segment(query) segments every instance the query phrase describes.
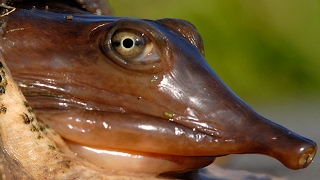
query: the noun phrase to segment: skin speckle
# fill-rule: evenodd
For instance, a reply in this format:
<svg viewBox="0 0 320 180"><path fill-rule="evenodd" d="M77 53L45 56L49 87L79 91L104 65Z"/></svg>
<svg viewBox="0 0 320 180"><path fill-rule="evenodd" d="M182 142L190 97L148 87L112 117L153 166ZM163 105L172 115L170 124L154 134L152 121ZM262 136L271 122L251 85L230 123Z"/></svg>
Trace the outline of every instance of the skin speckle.
<svg viewBox="0 0 320 180"><path fill-rule="evenodd" d="M50 150L56 150L56 147L53 145L48 145Z"/></svg>
<svg viewBox="0 0 320 180"><path fill-rule="evenodd" d="M6 79L6 76L4 71L2 68L0 75L0 95L5 94L6 90L6 87L8 83ZM2 65L3 66L2 62L0 65L0 69Z"/></svg>
<svg viewBox="0 0 320 180"><path fill-rule="evenodd" d="M70 169L70 164L66 164L65 167L68 169Z"/></svg>
<svg viewBox="0 0 320 180"><path fill-rule="evenodd" d="M33 112L33 109L32 109L27 101L22 102L24 103L24 105L27 109L29 113Z"/></svg>
<svg viewBox="0 0 320 180"><path fill-rule="evenodd" d="M30 124L31 126L30 131L33 132L38 132L38 134L37 139L39 140L44 138L42 133L41 132L43 132L45 134L47 134L46 129L49 128L45 125L39 124L33 124L33 121L36 119L38 121L37 119L32 116L33 115L29 116L28 114L25 113L22 115L21 116L23 120L24 124ZM27 102L23 102L26 107L28 106L28 103ZM1 105L0 107L1 109Z"/></svg>
<svg viewBox="0 0 320 180"><path fill-rule="evenodd" d="M38 128L33 124L32 123L32 128L30 130L33 132L39 132L39 128Z"/></svg>
<svg viewBox="0 0 320 180"><path fill-rule="evenodd" d="M25 124L29 124L33 122L34 119L31 117L31 118L26 114L22 115L21 115L23 119L23 121Z"/></svg>
<svg viewBox="0 0 320 180"><path fill-rule="evenodd" d="M29 103L27 101L23 101L23 103L25 106L26 107L30 107Z"/></svg>
<svg viewBox="0 0 320 180"><path fill-rule="evenodd" d="M44 131L46 128L45 126L41 125L40 124L39 129L40 131Z"/></svg>
<svg viewBox="0 0 320 180"><path fill-rule="evenodd" d="M1 72L4 77L5 77L5 72L2 68Z"/></svg>
<svg viewBox="0 0 320 180"><path fill-rule="evenodd" d="M0 86L0 95L5 94L5 87L4 86Z"/></svg>
<svg viewBox="0 0 320 180"><path fill-rule="evenodd" d="M0 114L5 114L7 112L7 108L3 105L5 104L1 104L0 107Z"/></svg>
<svg viewBox="0 0 320 180"><path fill-rule="evenodd" d="M70 165L71 161L69 160L67 160L63 162L65 167L65 168L70 169Z"/></svg>

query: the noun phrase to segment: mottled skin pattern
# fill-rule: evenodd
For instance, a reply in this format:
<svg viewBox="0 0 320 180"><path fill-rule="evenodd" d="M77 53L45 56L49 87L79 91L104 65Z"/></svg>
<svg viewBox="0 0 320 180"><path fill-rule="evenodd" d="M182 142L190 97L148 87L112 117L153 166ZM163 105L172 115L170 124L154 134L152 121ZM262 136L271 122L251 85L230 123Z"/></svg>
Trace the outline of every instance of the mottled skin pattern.
<svg viewBox="0 0 320 180"><path fill-rule="evenodd" d="M192 25L185 21L173 19L165 19L154 21L91 15L84 11L108 13L108 8L95 9L92 5L82 6L86 9L62 8L65 4L45 6L41 5L34 7L27 4L10 2L18 7L15 11L9 14L4 37L1 42L2 54L14 78L37 115L37 119L44 121L57 131L62 137L70 141L88 146L118 149L137 152L153 157L159 154L188 163L172 172L183 172L203 167L209 164L218 156L235 153L257 153L269 155L277 159L290 169L306 168L311 162L317 148L315 143L292 132L260 116L228 89L206 63L203 56L204 52L201 38ZM60 162L68 162L68 175L80 178L90 177L90 173L102 170L92 165L81 161L70 152L60 137L55 137L48 128L39 134L33 133L41 128L41 122L31 122L36 123L30 136L35 136L39 140L48 138L44 146L52 149L63 148L64 153L56 152L51 155ZM52 168L51 179L59 176L65 169L43 167L34 172L36 162L26 165L23 159L18 159L23 167L34 179L42 179L41 173ZM137 54L121 47L118 40L128 33L143 41L144 46L137 46ZM70 123L74 127L89 129L85 134L69 127ZM81 119L97 120L94 125L82 122ZM88 167L89 176L84 175L86 171L81 172L84 166ZM94 178L111 178L105 174ZM65 125L66 119L77 118ZM5 107L14 107L11 101ZM19 109L20 117L24 114ZM6 147L11 147L10 142ZM34 117L31 113L28 117Z"/></svg>

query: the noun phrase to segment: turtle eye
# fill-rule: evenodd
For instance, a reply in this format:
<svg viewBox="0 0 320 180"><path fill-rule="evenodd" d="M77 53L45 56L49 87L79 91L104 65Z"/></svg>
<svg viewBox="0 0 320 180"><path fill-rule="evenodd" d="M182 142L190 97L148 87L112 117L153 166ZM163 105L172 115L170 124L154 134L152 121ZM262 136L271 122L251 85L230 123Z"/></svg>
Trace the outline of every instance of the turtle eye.
<svg viewBox="0 0 320 180"><path fill-rule="evenodd" d="M158 54L155 46L153 42L149 39L145 33L131 29L120 29L115 31L110 36L105 42L105 46L109 46L111 51L114 53L116 60L124 64L129 66L140 65L146 65L151 64L155 62L160 61L160 58Z"/></svg>
<svg viewBox="0 0 320 180"><path fill-rule="evenodd" d="M111 44L113 49L116 53L116 54L124 59L128 59L135 58L142 55L144 53L149 53L148 50L150 50L150 46L152 46L152 43L149 43L149 41L145 36L143 33L139 34L135 32L125 31L121 31L119 32L115 32L111 39Z"/></svg>
<svg viewBox="0 0 320 180"><path fill-rule="evenodd" d="M121 67L130 70L146 73L158 73L169 67L168 63L171 58L171 54L168 49L169 44L167 43L167 39L164 35L154 24L147 21L137 20L123 19L106 25L105 28L101 29L103 33L102 38L100 41L100 48L105 55L107 59L112 61Z"/></svg>

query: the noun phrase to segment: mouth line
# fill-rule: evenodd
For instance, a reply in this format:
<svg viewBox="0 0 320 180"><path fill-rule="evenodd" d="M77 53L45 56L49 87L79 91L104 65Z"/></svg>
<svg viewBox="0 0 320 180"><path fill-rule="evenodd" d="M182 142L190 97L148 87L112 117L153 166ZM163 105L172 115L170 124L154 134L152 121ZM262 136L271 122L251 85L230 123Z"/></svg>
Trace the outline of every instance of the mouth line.
<svg viewBox="0 0 320 180"><path fill-rule="evenodd" d="M61 110L39 111L35 110L38 117L52 128L64 139L71 151L80 157L100 168L108 170L132 172L135 173L160 174L174 174L186 172L201 168L210 164L215 160L215 156L202 156L195 153L189 154L190 148L189 143L198 144L195 139L199 137L199 133L187 127L165 119L146 115L130 113L116 113L85 110ZM110 122L105 119L111 118ZM209 137L207 134L202 136ZM131 117L133 119L126 119ZM183 142L185 140L190 142Z"/></svg>
<svg viewBox="0 0 320 180"><path fill-rule="evenodd" d="M198 144L212 142L216 139L213 136L189 127L185 124L180 124L169 119L170 114L160 114L156 116L152 114L144 114L147 112L139 112L132 110L118 111L116 107L104 105L102 107L97 104L84 105L72 101L66 102L67 106L58 105L62 97L29 97L29 102L34 103L34 111L38 119L42 121L57 132L65 141L71 151L92 164L103 169L109 170L153 174L174 174L186 172L204 167L210 164L215 160L215 156L207 156L208 153L198 154L197 148ZM85 109L88 107L96 107L93 109ZM37 103L40 101L45 103Z"/></svg>
<svg viewBox="0 0 320 180"><path fill-rule="evenodd" d="M145 152L163 154L183 156L216 156L220 155L217 151L212 155L212 149L205 148L205 145L213 144L230 140L222 133L218 134L220 128L216 130L209 126L207 127L199 126L205 123L209 123L209 119L196 121L173 111L171 111L167 108L153 104L144 99L138 99L139 103L143 103L143 107L135 108L138 106L128 106L136 101L134 101L127 103L121 112L121 106L116 106L108 104L102 104L102 100L98 101L84 101L80 99L68 98L65 96L60 97L34 96L27 98L37 117L55 130L61 136L66 139L91 147L95 147L117 149L127 149L133 151L141 151L143 148ZM147 109L153 109L149 112Z"/></svg>
<svg viewBox="0 0 320 180"><path fill-rule="evenodd" d="M67 140L65 140L69 148L80 157L93 164L101 168L109 170L120 171L132 172L136 173L159 174L173 174L182 173L190 171L204 167L212 163L215 159L215 157L204 157L186 156L182 156L163 154L150 153L141 151L136 151L113 149L107 149L109 148L102 149L94 147L86 146Z"/></svg>

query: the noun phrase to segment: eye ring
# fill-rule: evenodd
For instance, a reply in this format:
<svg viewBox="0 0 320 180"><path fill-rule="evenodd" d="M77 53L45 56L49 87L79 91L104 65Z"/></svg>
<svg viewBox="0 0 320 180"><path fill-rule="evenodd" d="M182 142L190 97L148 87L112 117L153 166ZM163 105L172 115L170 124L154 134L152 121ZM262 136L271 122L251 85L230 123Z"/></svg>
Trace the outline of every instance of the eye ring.
<svg viewBox="0 0 320 180"><path fill-rule="evenodd" d="M132 30L118 30L112 35L111 40L111 47L120 58L128 60L136 58L140 55L145 51L146 46L150 46L149 40L142 34L139 34L139 32L132 32Z"/></svg>
<svg viewBox="0 0 320 180"><path fill-rule="evenodd" d="M155 27L148 23L142 20L134 20L126 19L124 20L120 20L108 25L109 28L106 29L106 33L104 37L100 42L101 49L106 56L118 65L124 68L140 72L149 73L156 73L168 68L168 57L169 53L166 52L168 48L168 44L167 44L163 34ZM165 48L158 48L163 47Z"/></svg>

